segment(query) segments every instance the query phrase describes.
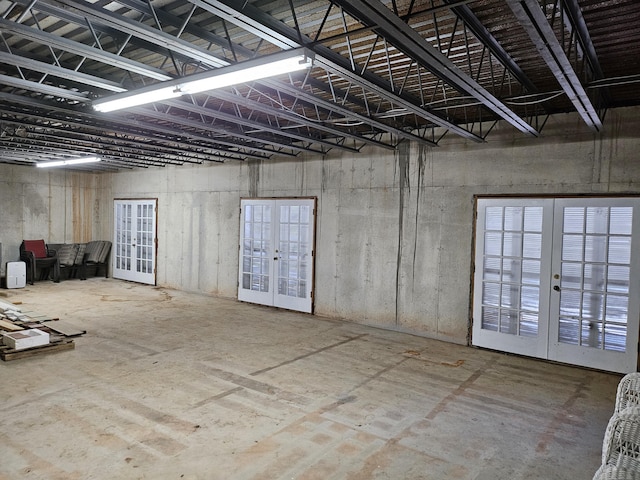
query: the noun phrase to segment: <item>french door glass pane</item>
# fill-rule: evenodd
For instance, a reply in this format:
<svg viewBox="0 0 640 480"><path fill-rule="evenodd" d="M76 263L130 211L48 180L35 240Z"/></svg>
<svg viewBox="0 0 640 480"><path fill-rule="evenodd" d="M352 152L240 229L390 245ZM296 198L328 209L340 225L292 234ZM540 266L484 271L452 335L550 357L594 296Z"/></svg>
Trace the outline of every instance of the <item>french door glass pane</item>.
<svg viewBox="0 0 640 480"><path fill-rule="evenodd" d="M540 301L540 266L542 251L542 207L533 206L503 207L496 206L485 208L484 254L482 278L483 282L482 297L482 328L512 335L537 336Z"/></svg>
<svg viewBox="0 0 640 480"><path fill-rule="evenodd" d="M309 223L311 218L309 206L301 205L279 205L279 220L280 224L278 256L279 260L278 277L278 294L298 298L306 298L307 294L306 281L307 256L306 254L309 231Z"/></svg>
<svg viewBox="0 0 640 480"><path fill-rule="evenodd" d="M615 235L631 235L633 208L631 207L612 207L610 213L610 234Z"/></svg>
<svg viewBox="0 0 640 480"><path fill-rule="evenodd" d="M247 205L244 211L243 221L244 236L242 248L242 285L243 289L265 292L269 290L269 268L268 257L270 238L270 206L266 205Z"/></svg>
<svg viewBox="0 0 640 480"><path fill-rule="evenodd" d="M502 213L503 209L502 207L487 207L485 214L485 230L489 231L494 230L503 230L503 217Z"/></svg>
<svg viewBox="0 0 640 480"><path fill-rule="evenodd" d="M571 207L564 210L562 245L562 275L560 295L560 317L559 342L606 350L625 351L627 332L626 328L629 297L632 207L593 207L579 208Z"/></svg>
<svg viewBox="0 0 640 480"><path fill-rule="evenodd" d="M608 208L604 207L588 207L586 215L586 233L606 234L608 229L608 222L609 212Z"/></svg>
<svg viewBox="0 0 640 480"><path fill-rule="evenodd" d="M584 234L584 207L568 207L564 209L563 233L575 233Z"/></svg>
<svg viewBox="0 0 640 480"><path fill-rule="evenodd" d="M482 329L493 331L497 331L499 322L499 308L482 307L482 320L481 318L482 325Z"/></svg>
<svg viewBox="0 0 640 480"><path fill-rule="evenodd" d="M624 265L629 264L631 256L631 237L615 236L609 237L608 259L609 263L623 264Z"/></svg>
<svg viewBox="0 0 640 480"><path fill-rule="evenodd" d="M528 207L525 209L524 222L524 230L531 232L542 232L543 211L543 207Z"/></svg>

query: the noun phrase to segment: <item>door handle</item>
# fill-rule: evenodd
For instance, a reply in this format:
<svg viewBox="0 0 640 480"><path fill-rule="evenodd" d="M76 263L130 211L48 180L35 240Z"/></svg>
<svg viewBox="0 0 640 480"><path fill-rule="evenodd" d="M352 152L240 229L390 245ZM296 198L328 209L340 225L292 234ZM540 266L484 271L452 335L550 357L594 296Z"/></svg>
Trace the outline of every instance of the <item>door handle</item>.
<svg viewBox="0 0 640 480"><path fill-rule="evenodd" d="M560 291L561 290L559 286L558 285L554 285L556 286L553 286L553 290L558 291Z"/></svg>

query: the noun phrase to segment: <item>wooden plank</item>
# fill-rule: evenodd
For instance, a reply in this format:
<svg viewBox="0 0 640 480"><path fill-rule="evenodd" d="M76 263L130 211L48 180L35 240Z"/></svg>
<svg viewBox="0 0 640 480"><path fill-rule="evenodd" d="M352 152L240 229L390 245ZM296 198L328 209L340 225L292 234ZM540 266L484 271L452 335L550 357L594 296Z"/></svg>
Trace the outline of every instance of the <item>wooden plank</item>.
<svg viewBox="0 0 640 480"><path fill-rule="evenodd" d="M22 327L17 325L10 321L0 319L0 329L4 330L13 331L19 331L24 329Z"/></svg>
<svg viewBox="0 0 640 480"><path fill-rule="evenodd" d="M0 358L4 361L11 361L45 354L54 353L62 351L71 350L75 348L75 343L71 340L64 340L66 341L22 350L15 350L11 349L7 350L0 350Z"/></svg>
<svg viewBox="0 0 640 480"><path fill-rule="evenodd" d="M49 321L43 324L43 325L50 329L63 335L66 337L70 337L79 336L86 334L86 330L77 328L76 326L68 322L60 321Z"/></svg>
<svg viewBox="0 0 640 480"><path fill-rule="evenodd" d="M60 318L56 317L51 317L47 315L32 311L23 311L19 313L21 313L30 319L34 321L39 321L41 322L58 320Z"/></svg>
<svg viewBox="0 0 640 480"><path fill-rule="evenodd" d="M5 310L9 310L18 311L22 310L20 308L16 306L17 305L12 303L1 301L0 302L0 309Z"/></svg>

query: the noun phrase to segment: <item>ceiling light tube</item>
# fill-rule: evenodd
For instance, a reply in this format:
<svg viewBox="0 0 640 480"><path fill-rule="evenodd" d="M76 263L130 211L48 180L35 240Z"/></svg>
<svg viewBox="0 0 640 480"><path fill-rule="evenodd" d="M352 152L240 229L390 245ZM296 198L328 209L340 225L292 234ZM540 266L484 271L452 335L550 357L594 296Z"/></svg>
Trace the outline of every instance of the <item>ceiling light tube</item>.
<svg viewBox="0 0 640 480"><path fill-rule="evenodd" d="M312 58L301 54L293 57L271 62L264 64L230 71L226 69L220 69L226 71L214 71L207 77L197 80L189 80L185 78L179 87L180 91L186 94L193 94L225 87L242 83L246 83L265 78L293 72L306 69L312 67Z"/></svg>
<svg viewBox="0 0 640 480"><path fill-rule="evenodd" d="M109 112L146 104L178 97L182 95L175 85L169 87L150 89L147 91L141 91L128 92L124 94L111 97L107 101L101 102L93 102L94 109L101 112Z"/></svg>
<svg viewBox="0 0 640 480"><path fill-rule="evenodd" d="M87 157L83 158L71 159L57 161L53 161L37 162L36 167L42 168L63 166L90 163L100 162L102 160L98 157Z"/></svg>
<svg viewBox="0 0 640 480"><path fill-rule="evenodd" d="M304 48L300 48L281 52L232 65L192 75L178 79L162 82L140 89L115 95L93 102L94 109L101 112L108 112L178 97L185 94L194 94L225 87L311 68L313 64L314 53Z"/></svg>

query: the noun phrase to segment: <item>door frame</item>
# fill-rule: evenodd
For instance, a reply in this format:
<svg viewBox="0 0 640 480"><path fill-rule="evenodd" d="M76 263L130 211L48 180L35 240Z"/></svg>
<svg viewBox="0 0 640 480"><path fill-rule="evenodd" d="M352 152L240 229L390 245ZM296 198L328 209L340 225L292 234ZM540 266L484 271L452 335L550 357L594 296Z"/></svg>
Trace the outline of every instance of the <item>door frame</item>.
<svg viewBox="0 0 640 480"><path fill-rule="evenodd" d="M298 196L294 197L240 197L239 230L243 229L244 221L242 206L243 202L274 202L274 208L278 201L293 203L297 201L312 201L311 221L309 224L312 230L310 244L310 252L311 258L309 262L310 271L308 292L309 298L309 308L299 309L292 308L284 305L278 301L277 284L278 272L275 262L270 261L270 281L273 289L270 293L254 292L256 296L262 298L258 301L249 298L241 292L246 292L246 290L241 288L243 261L242 248L243 250L242 233L239 238L238 251L238 262L237 281L238 293L237 298L242 301L298 311L313 314L315 307L315 268L317 227L318 217L317 213L318 203L317 197L313 196ZM275 207L272 216L272 238L274 241L277 237L275 229L279 226L279 221L275 224L279 214ZM267 257L274 255L276 247L274 242L272 242L272 251Z"/></svg>
<svg viewBox="0 0 640 480"><path fill-rule="evenodd" d="M114 278L157 286L157 270L158 248L158 198L114 198L113 203L113 228L114 226L113 235L112 266L112 271ZM140 202L153 203L154 214L153 219L154 223L153 228L153 265L152 282L142 282L133 275L126 275L119 277L115 276L116 268L117 249L116 232L117 234L116 202Z"/></svg>
<svg viewBox="0 0 640 480"><path fill-rule="evenodd" d="M467 345L479 348L487 348L474 346L474 317L476 302L481 301L476 293L478 269L481 264L478 260L479 247L485 242L478 237L478 226L479 200L503 200L507 203L510 199L515 201L528 200L558 200L575 199L585 202L597 199L607 200L624 199L640 199L640 194L626 193L599 195L586 194L582 195L551 194L511 195L473 195L473 211L471 253L471 271L469 305L469 317L467 341ZM636 371L640 368L640 302L633 306L628 305L628 316L637 314L637 330L634 334L638 340L635 344L627 337L627 347L635 348ZM631 238L640 242L640 222L636 219ZM573 362L565 356L552 360L576 366L589 366L579 363ZM630 279L630 291L636 286L640 287L640 275ZM525 354L501 348L501 351L539 358L546 359L535 354ZM547 331L548 338L547 353L554 348L551 343L558 340L551 339L551 332ZM631 258L631 266L640 263L640 254ZM550 298L546 303L550 309L553 302ZM636 242L632 247L632 254L634 246L638 249ZM553 283L550 278L549 284ZM640 214L640 207L637 212ZM556 219L552 219L552 224ZM551 331L551 326L547 329Z"/></svg>

